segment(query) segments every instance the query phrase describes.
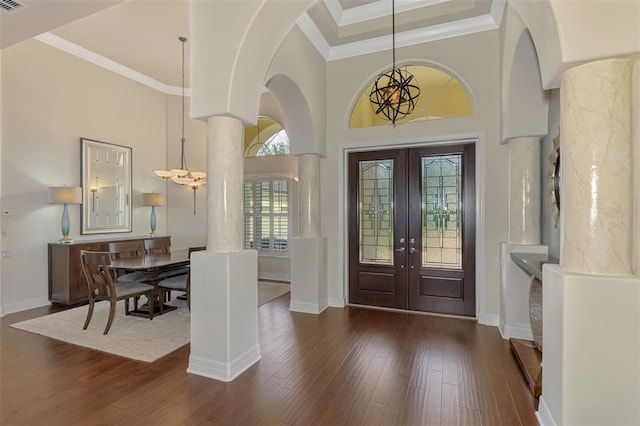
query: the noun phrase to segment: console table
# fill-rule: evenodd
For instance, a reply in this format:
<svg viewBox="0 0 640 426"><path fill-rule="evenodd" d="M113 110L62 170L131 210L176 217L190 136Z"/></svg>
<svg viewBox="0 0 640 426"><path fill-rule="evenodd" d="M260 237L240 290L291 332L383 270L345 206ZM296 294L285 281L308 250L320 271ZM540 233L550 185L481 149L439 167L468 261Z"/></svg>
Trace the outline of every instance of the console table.
<svg viewBox="0 0 640 426"><path fill-rule="evenodd" d="M50 303L66 306L76 306L88 303L88 295L87 284L81 267L80 250L109 252L109 242L142 240L153 237L145 236L134 237L130 236L118 238L75 241L69 244L53 243L48 243L48 295Z"/></svg>
<svg viewBox="0 0 640 426"><path fill-rule="evenodd" d="M510 346L523 372L531 390L536 400L541 395L542 387L542 354L534 342L526 340L510 338ZM558 260L545 254L519 253L511 253L512 260L529 275L539 281L538 286L542 281L542 266L546 263L558 263ZM532 300L533 292L530 296L530 313L533 312L534 306L539 312L539 324L534 324L532 314L532 329L534 332L534 337L536 332L534 327L538 328L541 335L541 293L537 292L537 300Z"/></svg>

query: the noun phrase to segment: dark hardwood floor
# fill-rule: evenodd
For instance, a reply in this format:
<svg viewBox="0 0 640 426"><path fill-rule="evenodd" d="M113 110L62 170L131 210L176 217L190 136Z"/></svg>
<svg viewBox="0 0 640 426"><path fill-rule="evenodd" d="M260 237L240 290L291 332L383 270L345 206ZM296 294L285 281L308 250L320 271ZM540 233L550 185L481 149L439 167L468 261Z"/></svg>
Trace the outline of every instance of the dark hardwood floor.
<svg viewBox="0 0 640 426"><path fill-rule="evenodd" d="M11 323L53 312L58 308L46 307L9 315L1 320L0 401L0 425L180 425L186 424L219 425L485 425L536 425L533 397L506 341L502 340L496 328L478 325L475 321L423 315L396 313L358 308L328 309L319 316L288 312L289 299L288 294L259 308L260 345L262 360L229 384L186 373L189 353L188 345L151 364L135 361L72 345L9 327Z"/></svg>

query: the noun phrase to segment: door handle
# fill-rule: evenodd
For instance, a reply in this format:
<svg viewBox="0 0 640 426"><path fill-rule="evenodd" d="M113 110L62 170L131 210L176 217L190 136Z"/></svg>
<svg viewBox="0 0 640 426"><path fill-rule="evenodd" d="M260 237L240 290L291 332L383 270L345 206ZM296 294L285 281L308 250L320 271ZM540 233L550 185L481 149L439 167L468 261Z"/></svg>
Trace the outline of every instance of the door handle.
<svg viewBox="0 0 640 426"><path fill-rule="evenodd" d="M410 249L410 254L414 254L419 252L419 251L415 249L417 248L412 247Z"/></svg>
<svg viewBox="0 0 640 426"><path fill-rule="evenodd" d="M396 248L395 252L405 252L405 247L401 247L397 249Z"/></svg>

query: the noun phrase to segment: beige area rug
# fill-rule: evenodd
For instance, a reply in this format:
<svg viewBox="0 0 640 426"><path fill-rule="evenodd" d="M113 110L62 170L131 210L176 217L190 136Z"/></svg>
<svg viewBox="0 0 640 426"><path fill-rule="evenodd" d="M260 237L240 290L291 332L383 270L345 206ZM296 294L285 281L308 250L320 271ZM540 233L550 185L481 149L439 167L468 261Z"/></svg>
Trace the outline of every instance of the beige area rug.
<svg viewBox="0 0 640 426"><path fill-rule="evenodd" d="M87 305L10 325L13 327L78 345L145 362L152 362L190 342L190 315L185 301L174 300L170 303L179 308L151 319L124 314L124 302L118 302L113 323L107 336L102 335L108 319L109 304L105 302L96 303L92 319L87 330L82 330L88 309Z"/></svg>
<svg viewBox="0 0 640 426"><path fill-rule="evenodd" d="M105 302L96 303L92 319L87 330L82 330L88 309L87 305L13 324L12 327L39 334L59 340L85 347L145 362L151 362L189 343L190 337L190 315L185 300L172 300L170 304L179 308L163 315L157 316L152 320L146 318L124 315L124 302L118 302L114 321L107 336L102 335L108 319L109 304ZM289 284L260 281L258 285L258 307L290 291Z"/></svg>

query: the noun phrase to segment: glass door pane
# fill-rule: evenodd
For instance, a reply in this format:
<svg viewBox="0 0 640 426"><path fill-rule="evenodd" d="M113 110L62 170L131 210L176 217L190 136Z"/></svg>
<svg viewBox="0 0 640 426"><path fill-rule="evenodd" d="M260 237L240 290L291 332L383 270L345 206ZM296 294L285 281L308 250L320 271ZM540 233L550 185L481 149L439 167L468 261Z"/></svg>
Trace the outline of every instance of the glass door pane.
<svg viewBox="0 0 640 426"><path fill-rule="evenodd" d="M462 269L462 229L461 225L462 201L462 154L421 157L421 199L422 267L444 269Z"/></svg>
<svg viewBox="0 0 640 426"><path fill-rule="evenodd" d="M358 231L359 245L359 262L363 264L384 265L393 265L394 261L393 250L394 233L393 228L394 217L393 206L393 159L381 160L359 161L358 165L359 181L358 194L359 216L359 227Z"/></svg>

